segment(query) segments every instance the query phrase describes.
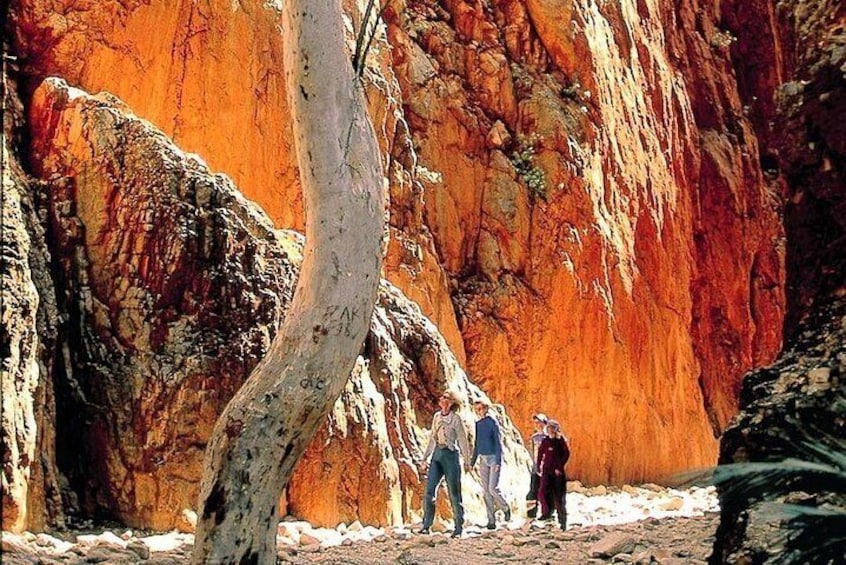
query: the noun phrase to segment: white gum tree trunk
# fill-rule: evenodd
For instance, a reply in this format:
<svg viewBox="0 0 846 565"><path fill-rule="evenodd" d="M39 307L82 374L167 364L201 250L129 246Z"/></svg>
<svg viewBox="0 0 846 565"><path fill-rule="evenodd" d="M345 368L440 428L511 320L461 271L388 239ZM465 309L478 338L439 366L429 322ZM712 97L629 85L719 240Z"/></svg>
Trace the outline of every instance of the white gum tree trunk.
<svg viewBox="0 0 846 565"><path fill-rule="evenodd" d="M267 355L225 409L217 423L206 452L205 471L201 486L193 563L276 563L277 504L281 492L314 433L345 385L368 330L380 278L383 219L383 174L378 144L366 111L362 83L356 79L345 47L340 0L284 0L284 17L286 78L307 215L304 260L291 308Z"/></svg>

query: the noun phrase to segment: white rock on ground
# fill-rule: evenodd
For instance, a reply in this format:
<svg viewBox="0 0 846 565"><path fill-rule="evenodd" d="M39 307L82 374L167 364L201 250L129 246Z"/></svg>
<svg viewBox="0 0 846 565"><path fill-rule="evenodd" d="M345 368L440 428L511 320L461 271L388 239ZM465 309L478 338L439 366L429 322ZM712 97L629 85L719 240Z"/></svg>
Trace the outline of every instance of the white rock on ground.
<svg viewBox="0 0 846 565"><path fill-rule="evenodd" d="M604 487L606 494L591 496L588 492L603 492L600 488L580 489L584 492L569 492L567 497L568 521L571 529L576 526L604 526L629 523L648 518L693 517L719 511L715 488L667 489L653 485L635 486L627 485L622 488ZM151 554L169 552L192 545L194 535L176 532L142 537L127 530L122 537L108 530L100 534L78 535L74 544L46 534L35 535L29 532L19 535L2 532L3 552L57 556L76 550L84 553L95 548L140 550L142 544ZM355 522L348 525L340 524L335 528L314 528L310 523L288 517L278 525L277 546L282 552L294 547L307 552L337 546L368 542L409 539L412 535L412 530L421 524L379 528ZM511 522L502 526L494 535L500 536L502 545L520 545L532 542L532 530L554 528L555 524L533 522L515 514ZM634 547L629 535L610 533L591 547L591 553L597 556L609 556L631 553ZM432 546L449 541L447 536L436 534L431 536L414 537L422 544ZM439 532L452 531L452 522L438 517L432 530ZM489 535L487 531L471 522L465 527L469 536Z"/></svg>

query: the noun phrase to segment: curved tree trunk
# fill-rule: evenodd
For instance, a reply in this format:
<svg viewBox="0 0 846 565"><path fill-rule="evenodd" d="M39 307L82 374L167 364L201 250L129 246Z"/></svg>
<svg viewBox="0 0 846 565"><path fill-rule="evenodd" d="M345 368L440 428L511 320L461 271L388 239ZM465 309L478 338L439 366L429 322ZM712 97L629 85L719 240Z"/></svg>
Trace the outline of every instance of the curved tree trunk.
<svg viewBox="0 0 846 565"><path fill-rule="evenodd" d="M286 78L307 215L304 260L294 297L284 324L266 356L228 405L216 425L206 454L193 563L276 563L277 500L298 459L346 383L367 332L380 279L383 218L382 169L376 137L367 115L361 84L354 76L344 43L340 0L285 0L284 10Z"/></svg>

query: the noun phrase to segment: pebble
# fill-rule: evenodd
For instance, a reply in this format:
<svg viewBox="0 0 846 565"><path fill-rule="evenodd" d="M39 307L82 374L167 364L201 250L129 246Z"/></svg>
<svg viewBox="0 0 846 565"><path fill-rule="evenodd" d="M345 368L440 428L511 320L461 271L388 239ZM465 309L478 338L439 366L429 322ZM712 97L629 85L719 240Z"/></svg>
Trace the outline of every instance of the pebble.
<svg viewBox="0 0 846 565"><path fill-rule="evenodd" d="M620 553L629 553L634 550L637 542L633 536L623 532L613 532L607 535L590 547L589 554L593 557L611 557Z"/></svg>
<svg viewBox="0 0 846 565"><path fill-rule="evenodd" d="M659 506L662 510L671 511L676 511L681 509L684 505L684 500L679 497L674 497L668 501L664 502Z"/></svg>
<svg viewBox="0 0 846 565"><path fill-rule="evenodd" d="M637 540L658 528L666 533L666 516L697 513L715 521L714 513L718 508L714 488L678 490L646 485L641 486L625 485L619 488L593 487L587 491L607 493L603 496L568 492L568 512L571 530L561 532L554 524L525 520L517 514L507 528L489 531L473 526L468 526L463 540L455 540L444 534L412 535L409 525L380 528L363 525L358 521L329 528L316 528L307 522L287 517L278 525L277 550L282 562L293 561L298 551L308 554L331 551L335 545L354 555L365 555L370 551L392 552L394 556L413 546L422 554L413 556L417 563L432 562L421 556L435 548L440 552L461 552L467 544L479 544L478 555L486 554L500 562L543 562L545 555L570 556L574 546L582 546L579 562L588 562L589 557L603 557L622 563L644 564L657 560L663 561L706 557L709 542L699 539L686 546L687 539L674 539L685 533L676 531L662 538L675 552L664 549L633 553L634 548L643 549ZM108 531L95 535L89 534L77 536L77 543L66 542L45 534L24 533L19 536L3 533L3 553L22 553L27 557L34 555L46 564L56 557L57 562L119 562L134 563L150 560L158 565L181 565L187 562L194 535L173 533L145 537L133 530L118 530L117 534ZM437 519L434 531L451 532L452 522ZM622 547L603 549L603 544L610 545L615 539ZM368 549L367 541L379 544L380 549ZM616 529L612 525L630 524ZM633 522L645 515L647 519Z"/></svg>
<svg viewBox="0 0 846 565"><path fill-rule="evenodd" d="M363 527L360 521L357 520L353 522L348 526L348 530L352 532L361 532L363 528Z"/></svg>
<svg viewBox="0 0 846 565"><path fill-rule="evenodd" d="M145 560L149 558L151 553L149 547L140 540L131 540L127 545L127 549L137 554L140 558Z"/></svg>
<svg viewBox="0 0 846 565"><path fill-rule="evenodd" d="M302 532L300 536L299 542L300 546L309 546L320 545L322 540L314 535L310 533Z"/></svg>
<svg viewBox="0 0 846 565"><path fill-rule="evenodd" d="M413 538L412 543L413 545L428 546L434 547L434 542L431 536L422 535L417 537Z"/></svg>

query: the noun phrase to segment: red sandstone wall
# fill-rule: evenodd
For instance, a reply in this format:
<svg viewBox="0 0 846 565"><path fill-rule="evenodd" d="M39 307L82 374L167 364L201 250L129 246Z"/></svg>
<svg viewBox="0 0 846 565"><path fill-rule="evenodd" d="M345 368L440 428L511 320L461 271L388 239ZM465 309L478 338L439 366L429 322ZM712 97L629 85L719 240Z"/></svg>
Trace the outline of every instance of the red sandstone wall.
<svg viewBox="0 0 846 565"><path fill-rule="evenodd" d="M413 3L391 20L390 32L408 117L424 164L444 174L444 182L426 187L426 216L446 268L458 287L455 301L467 351L469 372L494 396L516 411L516 421L526 426L533 409L558 414L575 445L572 473L589 481L651 480L682 469L712 463L717 449L713 436L735 412L739 378L746 369L772 357L780 345L783 310L783 246L776 186L769 185L760 170L755 134L740 102L728 51L732 38L717 27L719 11L696 3L521 1ZM535 151L530 166L516 171L513 165L529 146Z"/></svg>
<svg viewBox="0 0 846 565"><path fill-rule="evenodd" d="M740 99L729 52L733 37L719 26L723 16L717 8L700 2L527 0L466 1L394 0L386 14L388 43L378 41L370 79L371 109L390 169L391 221L388 273L436 321L474 379L527 430L530 412L541 409L559 416L575 448L570 473L588 482L654 480L677 470L713 463L717 446L713 435L735 411L739 378L751 365L771 359L780 345L784 278L777 190L762 176L755 135ZM19 0L12 3L18 48L31 75L57 74L91 91L110 90L215 169L230 174L246 195L262 204L280 226L301 226L302 214L288 136L276 12L259 2L168 3L163 1L90 3Z"/></svg>

